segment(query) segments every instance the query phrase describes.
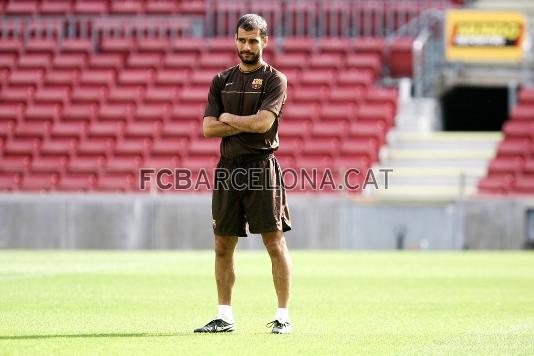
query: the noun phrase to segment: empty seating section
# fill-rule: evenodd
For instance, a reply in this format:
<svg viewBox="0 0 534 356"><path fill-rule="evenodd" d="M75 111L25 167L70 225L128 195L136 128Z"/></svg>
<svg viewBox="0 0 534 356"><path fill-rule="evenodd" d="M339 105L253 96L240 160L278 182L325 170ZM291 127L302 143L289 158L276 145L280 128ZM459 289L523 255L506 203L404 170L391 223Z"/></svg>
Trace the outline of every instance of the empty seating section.
<svg viewBox="0 0 534 356"><path fill-rule="evenodd" d="M479 192L483 194L513 195L516 194L534 194L534 146L532 145L534 136L534 88L522 88L519 93L517 106L513 109L510 119L506 121L503 127L504 138L498 146L496 155L489 164L487 177L482 178L478 185Z"/></svg>
<svg viewBox="0 0 534 356"><path fill-rule="evenodd" d="M214 168L218 157L218 139L205 139L202 134L202 115L211 80L216 73L238 63L232 37L197 38L189 37L128 37L102 36L95 39L67 39L52 35L43 40L13 36L0 39L0 191L138 191L138 173L140 168L190 168L194 177L203 168ZM388 51L384 37L343 37L335 38L300 36L271 39L264 53L265 60L288 76L288 95L279 131L281 146L277 153L283 168L332 169L337 177L346 168L366 169L378 160L379 149L386 142L386 133L394 124L397 102L397 89L380 87L376 82L385 75L411 75L411 39L398 39ZM103 15L174 14L205 15L208 1L97 0L93 1L13 0L0 2L0 11L4 16L51 15ZM530 176L534 177L534 155L530 163L530 121L534 106L534 91L523 91L521 97L522 103L505 129L507 136L491 169L487 185L507 193L511 189L534 190L534 185L523 182ZM275 11L280 2L269 1L258 3L266 12ZM94 25L105 31L106 24L94 17ZM293 11L301 11L295 7L308 5L295 1ZM216 6L234 6L226 1Z"/></svg>

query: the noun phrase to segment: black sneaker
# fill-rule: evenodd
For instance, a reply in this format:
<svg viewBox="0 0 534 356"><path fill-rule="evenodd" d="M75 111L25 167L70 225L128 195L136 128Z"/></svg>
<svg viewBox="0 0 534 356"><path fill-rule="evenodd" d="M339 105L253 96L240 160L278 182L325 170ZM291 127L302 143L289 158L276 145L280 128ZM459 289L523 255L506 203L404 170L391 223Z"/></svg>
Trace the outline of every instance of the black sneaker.
<svg viewBox="0 0 534 356"><path fill-rule="evenodd" d="M221 319L214 319L201 328L194 329L194 333L210 333L229 332L233 332L235 331L235 327L234 323L228 323Z"/></svg>
<svg viewBox="0 0 534 356"><path fill-rule="evenodd" d="M289 334L291 331L291 325L288 321L283 323L278 320L274 320L266 325L266 327L271 327L272 325L272 333L275 334Z"/></svg>

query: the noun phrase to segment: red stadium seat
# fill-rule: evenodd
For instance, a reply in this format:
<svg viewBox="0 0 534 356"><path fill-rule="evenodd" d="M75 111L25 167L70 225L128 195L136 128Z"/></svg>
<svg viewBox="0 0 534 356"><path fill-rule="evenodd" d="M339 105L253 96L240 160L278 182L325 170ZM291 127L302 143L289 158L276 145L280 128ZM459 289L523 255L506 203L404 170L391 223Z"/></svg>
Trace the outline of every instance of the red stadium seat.
<svg viewBox="0 0 534 356"><path fill-rule="evenodd" d="M93 122L90 126L87 135L90 138L102 138L115 139L122 134L122 125L118 122Z"/></svg>
<svg viewBox="0 0 534 356"><path fill-rule="evenodd" d="M58 138L65 139L78 139L82 136L86 126L83 121L71 121L61 120L63 121L55 122L53 126L50 133L50 137L54 139Z"/></svg>
<svg viewBox="0 0 534 356"><path fill-rule="evenodd" d="M115 87L110 89L106 100L110 103L127 104L139 103L141 99L142 90L138 87Z"/></svg>
<svg viewBox="0 0 534 356"><path fill-rule="evenodd" d="M214 75L217 70L222 70L228 68L237 64L237 59L236 61L235 55L226 54L222 54L217 56L212 56L211 54L207 54L200 57L199 65L206 70L214 71Z"/></svg>
<svg viewBox="0 0 534 356"><path fill-rule="evenodd" d="M89 57L88 66L89 69L100 69L98 70L107 69L112 69L118 71L122 66L124 61L123 58L124 56L122 54L108 53L99 53L98 55L94 54Z"/></svg>
<svg viewBox="0 0 534 356"><path fill-rule="evenodd" d="M94 189L95 179L94 175L88 174L78 174L76 175L70 175L61 177L57 185L57 189L61 191L78 192L86 192Z"/></svg>
<svg viewBox="0 0 534 356"><path fill-rule="evenodd" d="M368 88L366 97L368 103L373 104L378 104L388 106L395 111L397 105L398 95L398 90L395 88L371 87Z"/></svg>
<svg viewBox="0 0 534 356"><path fill-rule="evenodd" d="M205 104L207 99L208 91L208 87L192 87L182 90L182 91L179 97L181 103L198 104Z"/></svg>
<svg viewBox="0 0 534 356"><path fill-rule="evenodd" d="M351 88L349 87L340 87L334 86L330 88L329 95L329 100L331 103L350 104L356 104L360 103L364 101L366 96L366 91L360 87Z"/></svg>
<svg viewBox="0 0 534 356"><path fill-rule="evenodd" d="M47 0L43 0L41 4L40 11L41 15L65 15L69 14L72 10L72 3L69 1L61 1Z"/></svg>
<svg viewBox="0 0 534 356"><path fill-rule="evenodd" d="M28 87L29 86L37 87L41 85L43 74L42 70L24 70L18 69L11 72L8 83L11 87L18 86Z"/></svg>
<svg viewBox="0 0 534 356"><path fill-rule="evenodd" d="M87 157L83 157L79 156L75 160L71 160L66 169L69 175L84 174L97 174L102 168L104 164L104 160L103 157L93 156Z"/></svg>
<svg viewBox="0 0 534 356"><path fill-rule="evenodd" d="M116 156L141 156L141 157L146 155L148 151L148 142L144 140L138 141L126 140L128 141L121 141L116 144L115 148L115 152L114 152Z"/></svg>
<svg viewBox="0 0 534 356"><path fill-rule="evenodd" d="M500 142L497 148L497 158L506 157L520 157L524 158L529 154L530 146L530 140L526 139L506 139Z"/></svg>
<svg viewBox="0 0 534 356"><path fill-rule="evenodd" d="M145 93L144 101L148 103L173 103L177 98L176 88L160 87L150 87Z"/></svg>
<svg viewBox="0 0 534 356"><path fill-rule="evenodd" d="M373 140L363 141L358 141L344 140L341 145L340 152L340 156L346 158L346 159L351 158L365 159L369 162L376 162L378 158L378 147L377 143Z"/></svg>
<svg viewBox="0 0 534 356"><path fill-rule="evenodd" d="M78 158L83 156L86 157L95 157L100 158L107 157L111 152L113 148L112 140L106 139L92 139L86 140L80 142L78 146L77 151Z"/></svg>
<svg viewBox="0 0 534 356"><path fill-rule="evenodd" d="M320 121L318 122L314 122L311 130L312 140L317 142L324 139L331 139L337 141L346 135L346 124L343 122L336 122Z"/></svg>
<svg viewBox="0 0 534 356"><path fill-rule="evenodd" d="M478 192L484 194L498 194L503 195L507 193L510 189L513 182L512 177L506 176L487 176L483 178L478 182Z"/></svg>
<svg viewBox="0 0 534 356"><path fill-rule="evenodd" d="M373 75L373 79L377 79L381 74L382 70L382 66L380 57L376 55L370 54L352 54L347 57L346 63L347 69L366 70L370 70Z"/></svg>
<svg viewBox="0 0 534 356"><path fill-rule="evenodd" d="M20 175L18 174L8 174L0 173L0 191L5 192L17 191L20 181Z"/></svg>
<svg viewBox="0 0 534 356"><path fill-rule="evenodd" d="M135 48L133 39L127 38L103 38L101 42L100 47L101 51L108 53L127 54Z"/></svg>
<svg viewBox="0 0 534 356"><path fill-rule="evenodd" d="M515 138L522 138L531 139L534 134L534 122L519 120L509 120L504 123L503 127L503 131L506 137Z"/></svg>
<svg viewBox="0 0 534 356"><path fill-rule="evenodd" d="M291 139L296 138L303 139L310 135L311 127L308 122L290 121L282 120L278 130L279 134L283 143L286 138Z"/></svg>
<svg viewBox="0 0 534 356"><path fill-rule="evenodd" d="M215 37L217 38L212 38L209 42L208 50L210 54L212 54L216 56L220 55L229 56L234 56L236 52L236 42L234 37Z"/></svg>
<svg viewBox="0 0 534 356"><path fill-rule="evenodd" d="M0 175L9 174L23 174L27 172L29 167L30 161L28 158L12 157L7 157L0 160Z"/></svg>
<svg viewBox="0 0 534 356"><path fill-rule="evenodd" d="M318 47L319 53L330 54L337 54L343 56L347 54L351 50L353 46L352 39L342 38L328 38L324 37L319 40Z"/></svg>
<svg viewBox="0 0 534 356"><path fill-rule="evenodd" d="M146 70L134 69L123 69L119 74L118 81L119 85L130 86L142 86L144 87L151 84L154 76L153 69Z"/></svg>
<svg viewBox="0 0 534 356"><path fill-rule="evenodd" d="M385 48L386 47L384 38L376 37L364 37L356 39L356 40L353 46L354 51L359 54L370 54L375 56L381 60L384 56Z"/></svg>
<svg viewBox="0 0 534 356"><path fill-rule="evenodd" d="M163 127L161 132L161 136L167 138L185 138L189 139L195 136L195 137L199 135L196 131L198 130L197 126L192 122L186 121L181 122L179 121L169 122L165 123Z"/></svg>
<svg viewBox="0 0 534 356"><path fill-rule="evenodd" d="M38 1L29 0L27 1L11 1L7 3L7 7L5 9L5 13L8 15L35 15L38 11Z"/></svg>
<svg viewBox="0 0 534 356"><path fill-rule="evenodd" d="M135 0L131 0L127 1L111 1L109 10L110 14L121 15L130 15L139 14L143 12L143 1Z"/></svg>
<svg viewBox="0 0 534 356"><path fill-rule="evenodd" d="M108 159L105 165L104 170L106 173L111 174L115 173L122 174L133 174L137 173L140 166L140 157L136 155L130 155L126 156L116 156Z"/></svg>
<svg viewBox="0 0 534 356"><path fill-rule="evenodd" d="M178 3L174 1L166 0L162 0L158 1L149 1L145 3L145 12L148 14L161 14L165 15L172 14L176 12Z"/></svg>
<svg viewBox="0 0 534 356"><path fill-rule="evenodd" d="M156 73L156 85L161 86L172 86L174 87L182 85L188 81L188 75L186 71L182 70L160 70Z"/></svg>
<svg viewBox="0 0 534 356"><path fill-rule="evenodd" d="M72 92L71 97L71 102L79 104L81 103L90 104L97 104L101 102L103 98L105 93L105 89L100 87L96 87L92 86L93 87L75 87Z"/></svg>
<svg viewBox="0 0 534 356"><path fill-rule="evenodd" d="M49 130L49 123L45 122L24 122L17 125L13 133L13 137L18 138L37 138L41 139L46 136Z"/></svg>
<svg viewBox="0 0 534 356"><path fill-rule="evenodd" d="M57 54L53 60L52 65L54 69L75 69L80 70L84 67L86 62L85 55L80 53L69 53L67 54Z"/></svg>
<svg viewBox="0 0 534 356"><path fill-rule="evenodd" d="M338 86L346 88L360 88L365 89L368 87L370 87L374 80L374 75L372 70L366 69L355 69L344 71L338 73L337 82Z"/></svg>
<svg viewBox="0 0 534 356"><path fill-rule="evenodd" d="M529 177L520 176L515 179L512 189L512 191L516 193L523 194L533 195L534 193L534 178L533 180L532 177Z"/></svg>
<svg viewBox="0 0 534 356"><path fill-rule="evenodd" d="M390 71L392 77L413 77L413 62L412 53L413 39L409 38L401 38L394 41L391 46L390 50L389 61Z"/></svg>
<svg viewBox="0 0 534 356"><path fill-rule="evenodd" d="M114 82L115 74L113 70L107 70L103 69L101 70L86 70L82 71L79 82L81 85L92 86L111 86Z"/></svg>
<svg viewBox="0 0 534 356"><path fill-rule="evenodd" d="M63 157L40 157L42 158L37 158L32 161L30 169L32 173L54 173L58 174L62 173L65 169L66 163L66 159Z"/></svg>
<svg viewBox="0 0 534 356"><path fill-rule="evenodd" d="M68 70L48 70L46 74L44 81L44 85L52 86L72 87L77 79L77 70L72 70L66 69Z"/></svg>
<svg viewBox="0 0 534 356"><path fill-rule="evenodd" d="M50 87L43 87L37 91L34 96L34 102L37 104L59 104L64 105L68 101L69 97L69 89L65 88L57 87L58 88Z"/></svg>
<svg viewBox="0 0 534 356"><path fill-rule="evenodd" d="M305 104L298 104L294 104L286 105L283 110L283 118L280 125L282 125L287 121L291 121L303 123L313 121L316 119L318 110L316 106Z"/></svg>
<svg viewBox="0 0 534 356"><path fill-rule="evenodd" d="M172 160L176 163L176 159L172 158L180 157L185 155L185 148L183 139L177 138L167 138L163 139L160 139L154 142L151 152L153 156L156 156L161 158L164 157L166 161Z"/></svg>
<svg viewBox="0 0 534 356"><path fill-rule="evenodd" d="M0 69L4 69L11 70L15 67L16 59L16 55L11 53L0 54Z"/></svg>
<svg viewBox="0 0 534 356"><path fill-rule="evenodd" d="M107 2L101 1L93 1L89 2L85 1L77 1L74 6L74 13L81 15L100 15L104 14L108 12Z"/></svg>
<svg viewBox="0 0 534 356"><path fill-rule="evenodd" d="M21 119L22 111L22 105L12 104L0 103L0 122L5 121L18 121Z"/></svg>
<svg viewBox="0 0 534 356"><path fill-rule="evenodd" d="M47 191L51 191L55 190L56 183L58 178L57 174L52 173L38 174L36 173L31 175L24 175L21 182L20 189L23 191L38 191L42 192Z"/></svg>
<svg viewBox="0 0 534 356"><path fill-rule="evenodd" d="M0 41L0 54L9 54L18 55L19 51L24 47L19 39L11 38L7 38Z"/></svg>
<svg viewBox="0 0 534 356"><path fill-rule="evenodd" d="M45 104L37 104L27 107L25 114L26 120L31 121L57 121L59 117L59 106L55 105Z"/></svg>
<svg viewBox="0 0 534 356"><path fill-rule="evenodd" d="M506 157L502 158L496 158L490 161L488 168L488 176L508 176L513 178L520 173L523 168L523 160L519 158L511 158Z"/></svg>
<svg viewBox="0 0 534 356"><path fill-rule="evenodd" d="M357 112L357 120L360 122L383 122L387 127L391 127L394 123L394 117L393 110L388 107L384 107L383 105L371 104L363 104L358 107Z"/></svg>
<svg viewBox="0 0 534 356"><path fill-rule="evenodd" d="M28 53L41 54L45 54L51 57L57 50L58 46L58 42L53 38L30 38L26 44L25 52Z"/></svg>
<svg viewBox="0 0 534 356"><path fill-rule="evenodd" d="M91 121L95 120L95 106L90 104L81 104L73 103L63 108L62 119L66 121Z"/></svg>
<svg viewBox="0 0 534 356"><path fill-rule="evenodd" d="M40 153L42 157L47 157L51 156L56 157L62 157L67 158L71 156L74 150L75 140L71 140L67 139L68 140L61 140L47 141L43 142L41 148Z"/></svg>
<svg viewBox="0 0 534 356"><path fill-rule="evenodd" d="M385 137L386 133L385 124L381 122L352 122L349 127L348 134L351 140L356 141L365 141L372 140L380 146L385 143Z"/></svg>
<svg viewBox="0 0 534 356"><path fill-rule="evenodd" d="M333 70L323 69L316 70L307 70L303 71L300 79L300 83L304 85L330 85L333 81L335 77L335 73Z"/></svg>
<svg viewBox="0 0 534 356"><path fill-rule="evenodd" d="M146 70L149 68L158 68L160 64L162 59L160 54L154 53L131 53L128 57L126 64L126 66L131 68L138 69L142 69Z"/></svg>
<svg viewBox="0 0 534 356"><path fill-rule="evenodd" d="M523 104L530 105L534 105L534 88L530 87L525 87L520 90L518 94L518 101L520 105L525 105Z"/></svg>
<svg viewBox="0 0 534 356"><path fill-rule="evenodd" d="M20 104L25 104L31 99L34 89L26 87L21 87L19 88L15 87L8 90L4 90L0 95L0 99L2 103L13 105Z"/></svg>
<svg viewBox="0 0 534 356"><path fill-rule="evenodd" d="M112 122L122 122L131 120L131 109L130 105L126 104L107 104L101 106L99 111L97 115L98 120Z"/></svg>
<svg viewBox="0 0 534 356"><path fill-rule="evenodd" d="M164 104L145 104L138 107L133 116L136 121L147 121L149 122L166 121L168 114L168 106Z"/></svg>
<svg viewBox="0 0 534 356"><path fill-rule="evenodd" d="M316 42L315 38L309 37L286 37L281 44L282 52L289 54L295 54L293 53L303 54L309 56L315 48Z"/></svg>
<svg viewBox="0 0 534 356"><path fill-rule="evenodd" d="M197 53L168 53L163 60L163 66L168 69L193 69L194 66L197 60Z"/></svg>
<svg viewBox="0 0 534 356"><path fill-rule="evenodd" d="M50 55L46 54L26 54L18 57L18 69L33 70L39 69L46 70L50 65L51 59Z"/></svg>
<svg viewBox="0 0 534 356"><path fill-rule="evenodd" d="M353 119L355 115L353 111L353 106L350 104L326 104L322 105L319 113L319 118L324 121L327 121L333 123L349 122Z"/></svg>
<svg viewBox="0 0 534 356"><path fill-rule="evenodd" d="M512 111L511 116L511 120L525 120L534 121L534 105L517 105Z"/></svg>
<svg viewBox="0 0 534 356"><path fill-rule="evenodd" d="M84 54L88 55L93 52L93 42L89 39L64 39L61 44L59 49L61 53L75 53Z"/></svg>
<svg viewBox="0 0 534 356"><path fill-rule="evenodd" d="M127 138L137 138L150 139L150 140L154 139L159 132L159 125L156 117L155 119L145 122L132 122L127 125L124 132L124 136Z"/></svg>
<svg viewBox="0 0 534 356"><path fill-rule="evenodd" d="M274 65L275 67L283 72L287 70L294 69L302 69L307 66L308 58L309 58L306 54L298 53L296 54L277 54L275 58Z"/></svg>
<svg viewBox="0 0 534 356"><path fill-rule="evenodd" d="M293 90L293 95L290 97L292 101L299 104L308 103L307 105L315 103L319 104L324 101L327 96L327 87L307 86L303 85L298 87Z"/></svg>
<svg viewBox="0 0 534 356"><path fill-rule="evenodd" d="M172 44L172 48L173 52L180 53L190 53L199 54L203 52L205 45L204 40L197 38L176 38Z"/></svg>

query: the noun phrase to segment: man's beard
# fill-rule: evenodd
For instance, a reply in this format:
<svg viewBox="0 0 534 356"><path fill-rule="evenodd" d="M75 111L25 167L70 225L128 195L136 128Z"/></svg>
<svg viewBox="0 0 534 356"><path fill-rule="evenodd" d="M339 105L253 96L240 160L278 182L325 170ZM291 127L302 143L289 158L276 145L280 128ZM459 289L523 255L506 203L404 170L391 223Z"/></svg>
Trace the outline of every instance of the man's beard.
<svg viewBox="0 0 534 356"><path fill-rule="evenodd" d="M253 65L259 63L260 53L259 51L257 54L255 54L251 52L247 52L243 53L238 51L238 54L242 62L249 65ZM253 56L249 56L248 59L245 56L246 53L248 53L252 55Z"/></svg>

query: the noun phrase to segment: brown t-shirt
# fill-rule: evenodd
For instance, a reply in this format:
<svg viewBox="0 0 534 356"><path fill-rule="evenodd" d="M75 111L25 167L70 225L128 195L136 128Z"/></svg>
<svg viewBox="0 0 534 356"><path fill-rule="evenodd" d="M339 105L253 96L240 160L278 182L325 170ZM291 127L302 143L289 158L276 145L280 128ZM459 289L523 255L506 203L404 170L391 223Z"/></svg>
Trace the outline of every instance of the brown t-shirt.
<svg viewBox="0 0 534 356"><path fill-rule="evenodd" d="M222 138L220 149L222 158L234 158L245 155L257 155L268 154L276 150L279 144L278 133L278 127L286 97L287 81L285 75L266 63L255 70L250 72L242 72L238 65L229 68L216 75L213 79L209 90L208 101L204 113L204 117L209 116L218 117L225 112L236 115L243 116L253 115L262 110L269 110L275 114L276 118L271 128L265 133L249 133L245 132L235 135Z"/></svg>

